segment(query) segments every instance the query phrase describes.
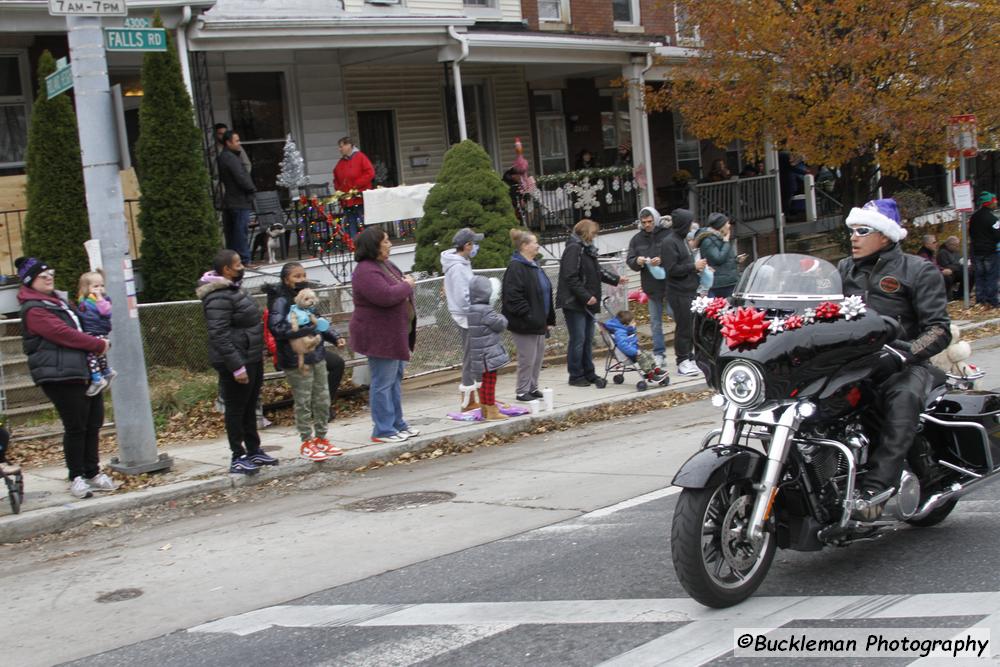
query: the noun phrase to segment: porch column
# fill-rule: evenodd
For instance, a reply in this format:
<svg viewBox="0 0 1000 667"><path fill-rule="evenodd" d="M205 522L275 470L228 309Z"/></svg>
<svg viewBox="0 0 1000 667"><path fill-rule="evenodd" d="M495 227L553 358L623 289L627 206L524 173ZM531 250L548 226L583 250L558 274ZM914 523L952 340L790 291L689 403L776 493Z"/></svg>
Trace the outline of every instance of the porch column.
<svg viewBox="0 0 1000 667"><path fill-rule="evenodd" d="M765 169L768 174L772 175L775 198L775 205L774 209L777 223L779 253L785 253L784 225L785 219L782 202L778 152L771 137L766 137L764 144Z"/></svg>
<svg viewBox="0 0 1000 667"><path fill-rule="evenodd" d="M459 60L452 61L453 84L456 109L456 115L458 123L460 141L464 141L468 138L467 133L466 120L464 108L464 102L462 86L462 81Z"/></svg>
<svg viewBox="0 0 1000 667"><path fill-rule="evenodd" d="M623 78L627 80L628 89L629 115L631 132L633 161L635 167L642 165L646 180L646 188L642 190L640 202L644 206L654 206L654 186L652 176L652 168L651 151L649 138L648 119L644 104L644 92L645 84L643 70L646 64L645 56L633 56L629 65L623 66Z"/></svg>

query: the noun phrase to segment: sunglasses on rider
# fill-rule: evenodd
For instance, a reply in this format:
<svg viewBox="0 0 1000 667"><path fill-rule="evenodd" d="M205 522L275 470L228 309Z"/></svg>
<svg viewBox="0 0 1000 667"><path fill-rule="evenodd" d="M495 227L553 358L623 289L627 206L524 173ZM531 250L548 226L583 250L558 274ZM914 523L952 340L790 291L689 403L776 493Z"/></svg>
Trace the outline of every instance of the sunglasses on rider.
<svg viewBox="0 0 1000 667"><path fill-rule="evenodd" d="M864 237L876 231L873 227L859 226L855 227L851 227L851 232L852 236Z"/></svg>

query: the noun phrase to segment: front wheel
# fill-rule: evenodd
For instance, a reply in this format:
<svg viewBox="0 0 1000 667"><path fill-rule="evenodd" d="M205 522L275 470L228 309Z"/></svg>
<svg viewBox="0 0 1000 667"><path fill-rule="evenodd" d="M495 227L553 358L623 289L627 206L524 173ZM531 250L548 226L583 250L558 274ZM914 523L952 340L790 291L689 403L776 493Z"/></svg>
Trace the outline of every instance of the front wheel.
<svg viewBox="0 0 1000 667"><path fill-rule="evenodd" d="M708 607L723 608L740 603L751 596L763 581L773 560L776 545L771 532L766 532L761 540L755 543L748 539L747 532L755 496L748 479L703 489L685 489L681 492L674 513L672 528L672 559L679 581L691 597Z"/></svg>

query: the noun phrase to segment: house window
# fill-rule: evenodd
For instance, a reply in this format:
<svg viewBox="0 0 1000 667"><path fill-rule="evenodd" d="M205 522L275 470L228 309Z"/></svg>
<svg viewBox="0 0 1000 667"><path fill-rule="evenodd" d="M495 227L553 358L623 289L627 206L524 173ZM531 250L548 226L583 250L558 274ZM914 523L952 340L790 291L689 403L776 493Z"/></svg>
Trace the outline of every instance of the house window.
<svg viewBox="0 0 1000 667"><path fill-rule="evenodd" d="M639 0L613 0L612 4L613 14L613 20L616 25L626 25L630 26L639 25Z"/></svg>
<svg viewBox="0 0 1000 667"><path fill-rule="evenodd" d="M466 126L467 138L479 144L490 156L495 169L500 170L499 153L497 147L496 122L491 94L487 84L483 83L464 83L462 89ZM453 88L448 87L446 94L446 102L448 106L448 127L449 143L454 144L460 141L457 117L454 113L455 104Z"/></svg>
<svg viewBox="0 0 1000 667"><path fill-rule="evenodd" d="M626 99L622 94L621 89L601 89L599 93L599 106L601 118L602 142L602 153L599 157L600 163L605 166L624 165L627 161L619 148L625 147L631 150L631 132L630 117Z"/></svg>
<svg viewBox="0 0 1000 667"><path fill-rule="evenodd" d="M547 22L552 22L569 23L569 5L568 0L538 0L538 9L540 21Z"/></svg>
<svg viewBox="0 0 1000 667"><path fill-rule="evenodd" d="M559 89L549 91L534 91L533 96L537 130L539 161L542 175L564 172L568 169L568 153L565 116L563 112L562 93Z"/></svg>
<svg viewBox="0 0 1000 667"><path fill-rule="evenodd" d="M239 135L241 143L252 164L252 176L258 191L273 190L280 170L279 164L283 158L283 149L289 129L285 90L285 77L283 72L266 71L262 72L232 72L228 74L229 101L232 122L230 128Z"/></svg>
<svg viewBox="0 0 1000 667"><path fill-rule="evenodd" d="M674 5L676 43L680 46L697 46L701 44L699 26L691 21L685 8L676 4Z"/></svg>
<svg viewBox="0 0 1000 667"><path fill-rule="evenodd" d="M679 112L673 111L673 120L675 151L678 170L685 170L690 173L692 178L701 179L701 153L700 140L686 129L682 116Z"/></svg>
<svg viewBox="0 0 1000 667"><path fill-rule="evenodd" d="M462 0L465 7L477 8L484 9L491 9L495 7L495 0Z"/></svg>
<svg viewBox="0 0 1000 667"><path fill-rule="evenodd" d="M30 88L28 81L26 58L23 53L0 53L0 169L23 169L27 145L30 96Z"/></svg>

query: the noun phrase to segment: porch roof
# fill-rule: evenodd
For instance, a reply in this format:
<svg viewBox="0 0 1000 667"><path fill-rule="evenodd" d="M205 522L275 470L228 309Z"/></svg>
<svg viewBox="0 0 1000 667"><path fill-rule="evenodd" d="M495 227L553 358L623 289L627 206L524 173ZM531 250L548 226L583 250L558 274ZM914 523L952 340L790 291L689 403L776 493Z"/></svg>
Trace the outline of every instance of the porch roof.
<svg viewBox="0 0 1000 667"><path fill-rule="evenodd" d="M323 0L218 0L212 8L197 18L188 33L192 49L205 51L286 49L343 48L350 49L385 46L440 46L449 42L448 27L464 28L473 24L476 19L444 13L413 13L399 6L381 8L373 6L363 14L345 11L339 4Z"/></svg>

